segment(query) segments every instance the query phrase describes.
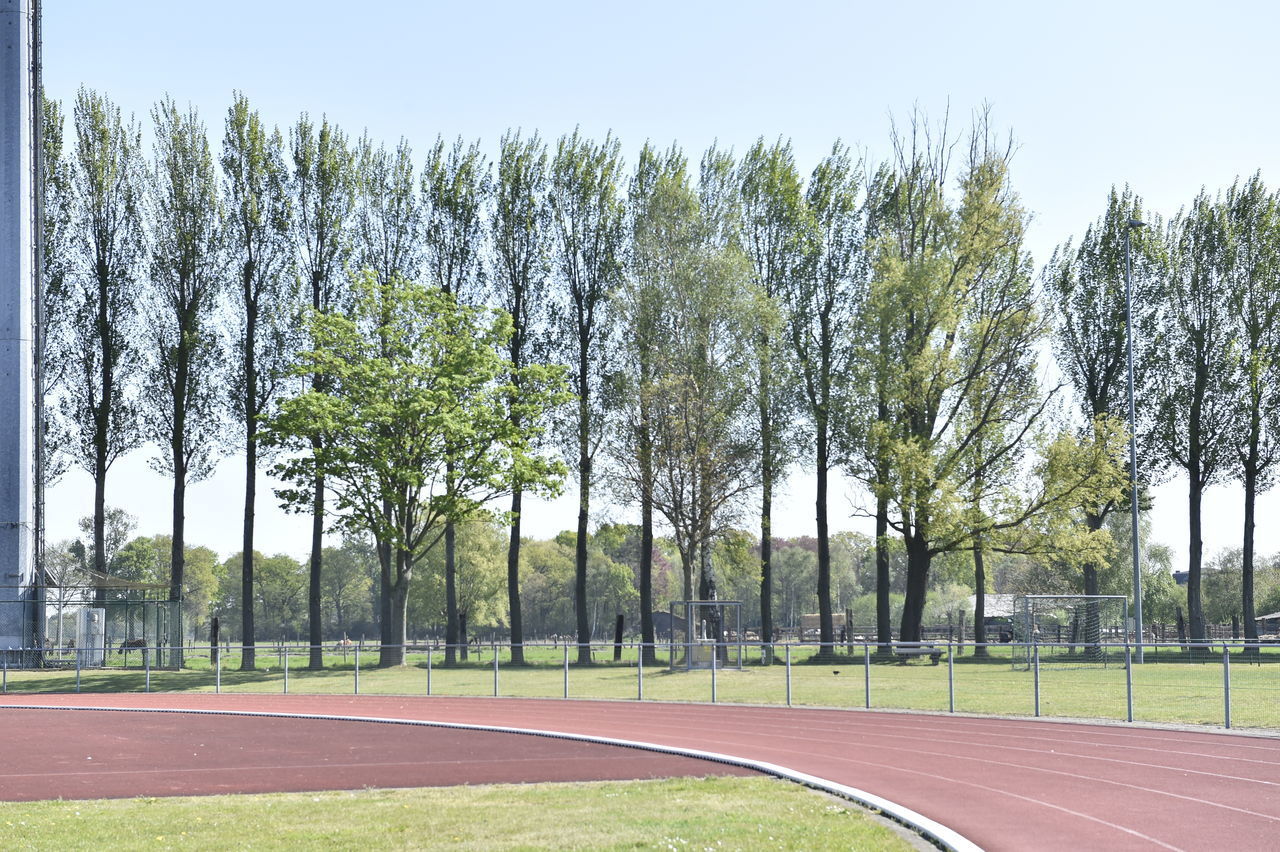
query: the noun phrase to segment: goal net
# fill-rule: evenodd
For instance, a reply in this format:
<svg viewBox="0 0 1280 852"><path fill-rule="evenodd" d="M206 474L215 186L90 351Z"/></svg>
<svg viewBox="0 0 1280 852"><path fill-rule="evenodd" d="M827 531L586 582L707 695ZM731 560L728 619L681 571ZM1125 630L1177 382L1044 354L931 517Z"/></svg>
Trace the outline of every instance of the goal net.
<svg viewBox="0 0 1280 852"><path fill-rule="evenodd" d="M1015 600L1013 623L1014 642L1020 645L1013 655L1014 665L1020 668L1030 667L1038 654L1040 665L1053 667L1125 665L1124 644L1127 638L1128 600L1123 596L1057 595L1023 595Z"/></svg>

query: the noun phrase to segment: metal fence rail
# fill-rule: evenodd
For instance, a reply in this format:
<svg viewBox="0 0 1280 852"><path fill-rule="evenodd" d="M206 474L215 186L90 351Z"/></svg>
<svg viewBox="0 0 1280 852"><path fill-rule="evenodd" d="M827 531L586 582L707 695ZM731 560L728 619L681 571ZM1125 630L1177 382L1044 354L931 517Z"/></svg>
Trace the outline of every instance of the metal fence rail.
<svg viewBox="0 0 1280 852"><path fill-rule="evenodd" d="M523 643L523 663L513 663L510 645L499 643L457 645L429 642L401 646L340 642L323 646L323 667L309 667L311 646L300 643L255 644L256 666L242 670L240 645L187 646L182 670L158 665L171 657L163 647L121 647L97 654L77 654L73 671L67 661L41 666L41 649L10 648L1 653L0 690L6 692L199 691L349 693L595 698L851 707L1211 724L1226 727L1280 728L1280 644L1253 642L1144 643L1145 663L1137 664L1137 646L1129 642L1106 642L1107 654L1081 653L1080 643L966 643L942 641L880 645L865 640L832 644L747 642L735 639L727 642L591 643L589 664L578 663L580 646L570 641ZM707 660L706 667L672 671L671 658Z"/></svg>

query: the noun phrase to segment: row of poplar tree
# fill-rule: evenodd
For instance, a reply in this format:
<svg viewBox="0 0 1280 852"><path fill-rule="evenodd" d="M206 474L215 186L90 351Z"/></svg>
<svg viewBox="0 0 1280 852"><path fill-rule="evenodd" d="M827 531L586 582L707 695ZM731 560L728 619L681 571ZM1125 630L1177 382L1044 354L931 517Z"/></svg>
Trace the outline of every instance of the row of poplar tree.
<svg viewBox="0 0 1280 852"><path fill-rule="evenodd" d="M655 641L651 581L654 525L668 529L679 548L685 599L715 597L712 545L754 500L760 516L760 636L772 638L772 497L789 470L806 463L816 472L817 588L821 644L834 645L827 476L839 468L866 486L876 533L878 641L891 640L888 540L897 537L908 555L899 639L919 640L932 559L946 552L971 551L975 567L977 640L983 641L984 553L1027 553L1078 569L1083 593L1097 592L1097 570L1112 549L1106 516L1127 504L1123 239L1129 219L1145 215L1132 193L1113 193L1104 216L1037 274L1024 242L1029 217L1010 185L1011 142L998 138L984 113L961 135L917 117L892 133L891 157L873 168L838 141L805 181L786 142L757 142L740 157L713 146L693 165L679 147L644 146L629 169L616 139L505 134L492 164L477 143L435 141L419 168L406 141L391 149L302 116L287 134L269 130L243 96L235 96L216 157L199 117L166 99L155 105L150 157L138 124L96 92L81 90L68 123L56 101L44 101L44 371L48 477L71 460L95 479L93 554L101 554L107 471L118 457L146 443L161 449L154 463L173 478L172 595L182 595L185 485L208 474L226 449L245 453L243 599L252 600L256 471L270 462L286 505L313 514L310 638L319 664L321 539L327 524L371 532L379 550L384 663L401 660L412 568L437 545L445 549L446 637L456 638L455 526L503 505L510 525L507 589L513 655L520 661L520 512L526 493L555 494L571 469L578 497L574 599L581 661L590 661L586 561L594 499L636 506L640 515L639 584L642 639ZM1235 475L1246 484L1244 624L1252 632L1252 498L1268 481L1275 454L1276 200L1256 178L1215 199L1204 194L1171 221L1131 231L1143 485L1179 466L1191 479L1189 612L1192 635L1201 637L1199 496L1210 483ZM244 608L243 639L253 646L253 608Z"/></svg>

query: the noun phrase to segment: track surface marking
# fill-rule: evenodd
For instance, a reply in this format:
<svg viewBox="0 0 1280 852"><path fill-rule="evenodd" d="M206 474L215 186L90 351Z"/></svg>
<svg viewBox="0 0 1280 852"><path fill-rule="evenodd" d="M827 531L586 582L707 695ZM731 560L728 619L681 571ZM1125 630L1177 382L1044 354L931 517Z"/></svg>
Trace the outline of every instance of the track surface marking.
<svg viewBox="0 0 1280 852"><path fill-rule="evenodd" d="M1280 739L1139 728L878 712L620 702L517 699L171 694L5 696L4 704L168 708L341 715L513 727L624 739L723 753L775 764L865 790L912 809L954 830L987 849L1141 849L1272 848L1280 830ZM410 728L373 725L403 744ZM117 734L132 718L119 716L107 722ZM175 732L180 743L200 742L186 729ZM44 719L81 714L45 713ZM399 760L411 760L401 746Z"/></svg>

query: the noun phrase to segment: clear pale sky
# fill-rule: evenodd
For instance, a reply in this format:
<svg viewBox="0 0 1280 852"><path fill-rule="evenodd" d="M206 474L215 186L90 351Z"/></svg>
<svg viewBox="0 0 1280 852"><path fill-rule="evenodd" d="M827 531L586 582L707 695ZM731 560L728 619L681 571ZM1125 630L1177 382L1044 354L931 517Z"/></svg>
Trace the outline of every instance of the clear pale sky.
<svg viewBox="0 0 1280 852"><path fill-rule="evenodd" d="M789 137L805 174L839 137L876 160L885 156L891 115L904 119L915 104L936 118L950 105L953 123L962 126L973 109L989 103L997 126L1011 129L1019 143L1012 179L1034 218L1029 243L1038 267L1056 246L1100 215L1110 186L1129 182L1151 208L1169 217L1204 185L1213 191L1259 169L1274 187L1280 179L1280 130L1275 43L1280 17L1269 3L840 3L834 2L462 3L225 0L218 2L44 0L44 78L48 95L68 102L81 84L100 90L148 125L151 106L165 92L198 108L217 145L233 90L243 91L268 122L287 126L304 110L389 143L406 136L421 155L438 134L481 139L492 152L502 131L517 126L553 138L576 127L599 138L612 129L632 160L643 141L678 142L694 157L714 140L741 153L757 137ZM228 555L239 550L244 460L233 457L188 491L188 540ZM148 469L149 448L117 462L108 479L108 502L138 515L141 535L170 531L170 484ZM259 488L258 550L306 556L309 524L277 511L266 481ZM73 470L49 494L48 541L74 536L76 519L92 511L92 482ZM1205 507L1206 551L1239 545L1242 511L1237 487L1211 488ZM1154 537L1174 547L1181 565L1187 549L1185 482L1175 479L1156 490ZM812 478L796 470L777 505L775 528L782 535L813 534ZM546 537L576 524L573 494L554 503L529 507L525 531ZM1276 496L1259 502L1259 551L1280 550ZM833 501L833 528L864 529L842 510L858 496Z"/></svg>

